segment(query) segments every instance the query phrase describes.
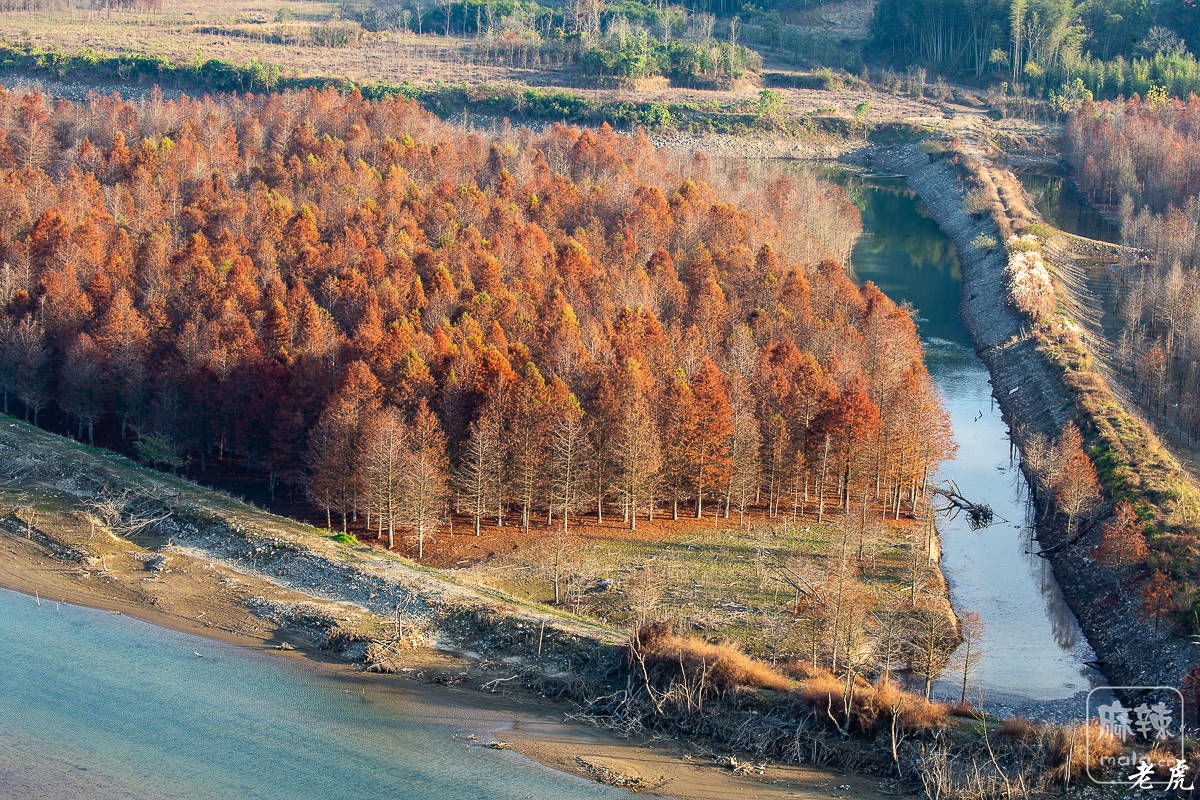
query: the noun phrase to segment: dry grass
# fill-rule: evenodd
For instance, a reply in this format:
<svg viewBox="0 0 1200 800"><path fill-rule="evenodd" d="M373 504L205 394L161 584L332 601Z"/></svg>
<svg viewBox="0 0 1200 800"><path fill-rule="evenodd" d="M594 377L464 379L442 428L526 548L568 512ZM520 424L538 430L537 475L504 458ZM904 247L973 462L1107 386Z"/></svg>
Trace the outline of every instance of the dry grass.
<svg viewBox="0 0 1200 800"><path fill-rule="evenodd" d="M1003 721L998 733L1000 737L1022 742L1029 743L1036 741L1039 737L1041 732L1041 726L1023 717L1011 717Z"/></svg>
<svg viewBox="0 0 1200 800"><path fill-rule="evenodd" d="M872 684L860 678L854 681L849 711L850 723L847 727L867 733L871 733L890 723L892 716L896 713L898 728L912 732L922 732L946 727L951 709L945 704L930 702L923 697L908 691L884 676ZM831 711L836 716L845 716L846 681L825 670L808 668L808 675L800 683L796 691L809 705L821 712Z"/></svg>
<svg viewBox="0 0 1200 800"><path fill-rule="evenodd" d="M1173 746L1168 743L1156 745L1145 754L1144 759L1154 766L1154 781L1166 781L1169 777L1171 768L1180 758L1179 748L1177 744Z"/></svg>
<svg viewBox="0 0 1200 800"><path fill-rule="evenodd" d="M863 700L864 712L869 712L871 720L880 721L890 719L893 708L897 709L899 727L914 732L920 732L943 728L947 725L951 708L944 704L929 701L922 696L905 690L897 684L884 677L871 686Z"/></svg>
<svg viewBox="0 0 1200 800"><path fill-rule="evenodd" d="M746 654L738 645L724 642L716 643L675 633L671 625L664 623L651 623L642 626L636 634L633 645L644 661L648 671L665 676L670 680L689 680L688 676L705 676L705 681L713 688L721 692L727 692L742 688L755 688L786 691L793 687L793 683L780 672L769 665Z"/></svg>
<svg viewBox="0 0 1200 800"><path fill-rule="evenodd" d="M825 708L829 696L833 696L840 704L845 688L845 681L824 669L813 669L809 668L809 675L802 680L797 689L797 693L807 702L815 707Z"/></svg>
<svg viewBox="0 0 1200 800"><path fill-rule="evenodd" d="M1101 728L1098 722L1092 721L1067 727L1047 726L1045 745L1054 780L1074 779L1085 774L1088 770L1100 767L1103 759L1117 757L1122 751L1122 746L1116 737Z"/></svg>
<svg viewBox="0 0 1200 800"><path fill-rule="evenodd" d="M632 652L644 665L651 680L669 685L701 682L704 688L726 693L747 688L789 692L822 715L833 714L836 723L846 731L855 730L870 734L885 728L895 714L899 729L914 732L924 732L946 727L950 713L949 705L931 702L906 690L884 676L873 684L857 676L850 683L847 709L847 680L824 669L795 664L792 671L800 676L798 681L791 680L779 670L746 654L738 645L725 642L716 643L676 633L669 623L648 623L640 627L631 643Z"/></svg>
<svg viewBox="0 0 1200 800"><path fill-rule="evenodd" d="M1041 744L1055 780L1062 780L1083 775L1086 770L1100 767L1102 759L1114 757L1122 753L1122 745L1116 737L1102 728L1097 721L1066 726L1034 722L1022 717L1013 717L1003 721L998 733L998 737L1033 745Z"/></svg>

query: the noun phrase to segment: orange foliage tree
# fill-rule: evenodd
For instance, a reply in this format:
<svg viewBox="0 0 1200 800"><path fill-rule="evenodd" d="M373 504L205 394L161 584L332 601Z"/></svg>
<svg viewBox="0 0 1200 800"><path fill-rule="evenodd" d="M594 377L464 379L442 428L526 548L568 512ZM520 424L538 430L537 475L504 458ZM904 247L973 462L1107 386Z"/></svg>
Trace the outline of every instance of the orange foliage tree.
<svg viewBox="0 0 1200 800"><path fill-rule="evenodd" d="M801 173L748 182L734 171L657 150L642 136L556 126L538 133L503 130L491 140L446 124L401 97L369 102L355 92L311 91L168 101L157 91L135 106L115 96L49 103L37 92L0 94L0 240L0 389L34 422L69 415L71 432L205 472L211 463L237 461L289 489L303 488L328 525L352 526L365 511L366 525L394 543L396 526L412 529L418 550L452 509L468 514L475 528L516 515L526 528L535 513L566 528L587 501L600 520L613 504L627 525L692 500L698 517L720 499L744 519L754 504L772 516L790 491L793 517L808 503L810 488L847 508L867 494L899 511L901 496L915 503L931 467L951 450L938 397L931 388L911 318L874 286L855 286L842 267L862 224L845 191ZM425 475L418 488L401 473L419 463Z"/></svg>

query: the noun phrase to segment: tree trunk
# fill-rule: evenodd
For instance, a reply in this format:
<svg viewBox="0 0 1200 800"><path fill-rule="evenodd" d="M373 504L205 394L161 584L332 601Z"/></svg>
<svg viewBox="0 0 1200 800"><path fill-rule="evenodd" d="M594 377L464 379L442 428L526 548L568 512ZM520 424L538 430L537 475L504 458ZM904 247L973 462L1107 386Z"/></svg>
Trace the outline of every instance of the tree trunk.
<svg viewBox="0 0 1200 800"><path fill-rule="evenodd" d="M965 651L963 661L963 671L960 701L960 705L965 706L965 698L967 689L969 669L971 662L971 646L969 640L965 645Z"/></svg>

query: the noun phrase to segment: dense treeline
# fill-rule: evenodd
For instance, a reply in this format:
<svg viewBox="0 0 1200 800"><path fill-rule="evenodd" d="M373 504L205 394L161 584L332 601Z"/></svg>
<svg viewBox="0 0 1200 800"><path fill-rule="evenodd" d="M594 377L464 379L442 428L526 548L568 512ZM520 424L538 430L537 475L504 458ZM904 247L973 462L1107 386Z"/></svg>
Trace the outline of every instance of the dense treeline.
<svg viewBox="0 0 1200 800"><path fill-rule="evenodd" d="M648 2L644 0L571 0L561 3L543 3L538 0L369 0L342 0L339 7L342 14L373 29L409 29L420 32L440 32L464 35L481 31L492 26L501 18L524 18L530 27L548 36L555 28L568 32L576 32L621 19L672 35L680 35L691 17L711 18L738 15L750 17L817 6L830 0L759 0L755 2L736 2L732 0L685 0L681 3Z"/></svg>
<svg viewBox="0 0 1200 800"><path fill-rule="evenodd" d="M1115 282L1123 327L1118 353L1123 366L1136 377L1146 402L1157 411L1175 418L1193 437L1200 434L1200 170L1200 99L1193 95L1187 101L1159 99L1147 102L1136 99L1120 104L1088 105L1071 119L1064 134L1064 148L1082 192L1094 202L1119 207L1123 242L1149 252L1148 260L1130 251L1123 256Z"/></svg>
<svg viewBox="0 0 1200 800"><path fill-rule="evenodd" d="M1097 96L1144 95L1156 85L1179 97L1200 89L1200 64L1186 48L1200 48L1200 5L1188 0L1166 0L1154 4L1143 0L1097 0L1085 3L1068 0L884 0L877 6L872 25L874 47L894 60L931 66L946 73L1008 81L1039 93L1077 94L1083 88Z"/></svg>
<svg viewBox="0 0 1200 800"><path fill-rule="evenodd" d="M402 97L381 102L313 90L215 101L148 99L137 106L112 98L49 107L38 94L0 95L0 260L0 380L32 419L53 405L75 419L81 437L110 419L149 461L172 466L235 456L310 494L329 513L367 513L381 534L402 527L424 533L453 507L477 519L562 522L587 506L599 517L614 505L630 524L662 507L743 511L757 501L776 514L877 497L896 514L915 504L927 472L947 452L947 427L910 317L870 284L858 289L841 268L861 224L843 191L801 175L759 181L743 172L719 172L701 157L679 165L638 137L557 127L543 134L509 131L494 142L447 126Z"/></svg>

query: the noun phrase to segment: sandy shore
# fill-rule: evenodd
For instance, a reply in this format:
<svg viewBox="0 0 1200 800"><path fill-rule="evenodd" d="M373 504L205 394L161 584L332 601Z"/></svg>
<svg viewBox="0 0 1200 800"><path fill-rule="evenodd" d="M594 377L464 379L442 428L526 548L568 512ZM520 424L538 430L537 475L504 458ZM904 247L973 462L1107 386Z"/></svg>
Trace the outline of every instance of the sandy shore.
<svg viewBox="0 0 1200 800"><path fill-rule="evenodd" d="M19 530L0 528L0 587L35 595L45 601L60 601L122 613L158 625L275 655L302 669L318 670L356 691L365 691L400 715L414 715L445 725L463 746L482 746L502 740L515 755L582 777L593 778L598 774L638 779L652 788L650 795L688 800L716 800L726 798L882 798L876 780L814 769L770 766L760 775L736 775L712 763L709 752L677 742L624 740L591 726L563 720L570 708L523 692L496 694L479 691L480 673L466 660L425 647L406 654L409 672L396 675L370 674L315 647L306 631L281 627L250 612L247 600L261 597L282 603L306 602L313 599L264 580L179 554L172 554L165 570L148 571L136 547L119 539L91 549L99 554L84 567L56 557L44 539L22 537ZM458 685L446 686L430 682L438 673L465 676ZM55 528L44 521L40 530L53 534Z"/></svg>

